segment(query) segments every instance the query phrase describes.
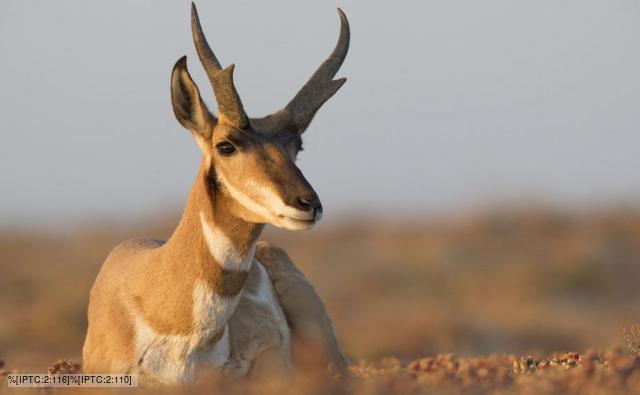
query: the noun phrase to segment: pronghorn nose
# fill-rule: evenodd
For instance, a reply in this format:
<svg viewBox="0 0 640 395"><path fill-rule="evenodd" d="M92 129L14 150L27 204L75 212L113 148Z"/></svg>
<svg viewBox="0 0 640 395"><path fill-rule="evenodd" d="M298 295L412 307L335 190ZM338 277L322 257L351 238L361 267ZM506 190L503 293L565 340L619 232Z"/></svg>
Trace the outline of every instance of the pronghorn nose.
<svg viewBox="0 0 640 395"><path fill-rule="evenodd" d="M313 194L308 196L302 197L297 198L295 202L295 207L305 211L315 210L317 211L321 211L322 207L319 199L317 195Z"/></svg>

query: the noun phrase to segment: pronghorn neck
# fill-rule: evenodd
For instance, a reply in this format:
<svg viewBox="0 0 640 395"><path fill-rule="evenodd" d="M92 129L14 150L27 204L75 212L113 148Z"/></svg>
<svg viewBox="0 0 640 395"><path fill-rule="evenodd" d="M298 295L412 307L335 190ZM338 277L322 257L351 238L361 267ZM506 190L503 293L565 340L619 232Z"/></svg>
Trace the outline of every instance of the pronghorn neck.
<svg viewBox="0 0 640 395"><path fill-rule="evenodd" d="M248 223L226 208L231 203L223 193L217 191L209 176L209 168L205 159L201 166L191 191L181 220L173 235L164 245L156 250L145 263L148 270L133 278L128 286L132 291L131 301L135 311L135 352L141 356L138 364L141 370L153 372L166 380L181 380L193 374L196 366L201 363L223 366L231 356L231 344L228 321L236 310L249 274L257 239L264 225Z"/></svg>
<svg viewBox="0 0 640 395"><path fill-rule="evenodd" d="M178 246L187 265L195 264L201 279L204 280L214 292L221 296L235 296L242 290L252 261L256 241L263 228L262 224L249 223L236 215L229 208L233 206L229 196L218 192L210 175L208 162L205 158L201 164L198 174L191 191L181 220L176 230L167 243L167 247Z"/></svg>

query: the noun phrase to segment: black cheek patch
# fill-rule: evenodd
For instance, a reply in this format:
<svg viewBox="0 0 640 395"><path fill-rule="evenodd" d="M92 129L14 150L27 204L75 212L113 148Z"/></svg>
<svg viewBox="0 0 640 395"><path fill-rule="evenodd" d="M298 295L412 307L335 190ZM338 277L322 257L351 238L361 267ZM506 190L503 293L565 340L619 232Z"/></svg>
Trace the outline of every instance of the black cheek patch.
<svg viewBox="0 0 640 395"><path fill-rule="evenodd" d="M217 177L217 173L216 172L215 167L211 166L208 172L206 177L207 179L207 183L206 183L209 194L213 197L213 192L218 189L220 185Z"/></svg>

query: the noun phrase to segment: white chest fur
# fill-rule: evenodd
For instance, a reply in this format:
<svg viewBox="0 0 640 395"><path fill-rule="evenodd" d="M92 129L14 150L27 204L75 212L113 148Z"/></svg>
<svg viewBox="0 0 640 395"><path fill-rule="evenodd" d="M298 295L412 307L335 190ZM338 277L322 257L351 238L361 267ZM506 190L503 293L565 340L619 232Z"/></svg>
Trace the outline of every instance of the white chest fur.
<svg viewBox="0 0 640 395"><path fill-rule="evenodd" d="M136 355L138 359L137 373L144 375L148 379L163 383L170 383L191 382L195 378L198 368L202 366L208 366L223 369L229 360L231 352L229 329L227 322L241 298L241 294L231 297L221 297L207 288L206 284L202 282L197 284L194 290L193 316L195 317L195 331L189 335L163 335L158 333L138 316L136 320Z"/></svg>
<svg viewBox="0 0 640 395"><path fill-rule="evenodd" d="M238 295L230 297L222 297L209 288L204 281L196 283L193 293L193 302L194 332L187 336L159 334L140 317L136 317L136 356L138 363L134 371L153 381L164 383L173 383L190 382L195 379L198 369L206 366L224 370L230 370L243 375L249 370L252 362L264 350L275 347L280 351L282 362L288 367L290 363L290 337L289 328L266 269L259 263L252 266L255 244L251 247L246 255L239 254L229 239L220 231L212 227L201 213L202 230L210 252L218 264L229 270L250 270L247 286ZM234 321L239 322L245 337L242 341L231 341L240 338L230 333L234 326L229 324L235 314L238 318ZM250 311L261 311L257 318ZM235 357L232 362L232 348L239 348L233 353Z"/></svg>
<svg viewBox="0 0 640 395"><path fill-rule="evenodd" d="M248 372L253 362L267 349L276 349L280 355L279 361L285 369L290 369L290 331L284 314L280 306L267 271L261 264L256 262L252 268L248 284L241 294L223 301L216 293L208 290L203 282L194 289L194 316L198 318L197 330L189 336L161 335L156 332L140 318L136 318L136 355L140 362L134 372L143 375L145 379L167 384L192 382L197 375L199 369L213 368L244 375ZM211 340L220 332L219 339L212 344ZM231 329L241 331L241 335L230 333ZM224 305L228 309L220 309Z"/></svg>

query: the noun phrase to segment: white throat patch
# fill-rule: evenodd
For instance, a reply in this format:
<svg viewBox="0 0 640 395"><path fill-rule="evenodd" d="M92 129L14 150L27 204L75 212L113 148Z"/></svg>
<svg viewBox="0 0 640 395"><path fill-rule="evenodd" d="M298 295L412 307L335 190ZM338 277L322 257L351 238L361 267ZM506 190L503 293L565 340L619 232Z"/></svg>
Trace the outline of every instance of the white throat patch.
<svg viewBox="0 0 640 395"><path fill-rule="evenodd" d="M191 335L161 335L151 328L140 316L136 316L136 354L141 363L136 367L136 371L160 382L169 383L191 382L194 378L199 365L208 365L224 369L230 358L230 344L228 320L235 311L242 296L242 292L230 297L220 296L203 281L198 281L193 291L193 313L195 328ZM200 219L203 233L209 250L215 261L225 269L241 271L250 271L255 251L255 241L250 247L246 255L241 255L232 242L220 229L216 229L206 218L204 213L200 211ZM221 336L210 348L205 345L217 335Z"/></svg>
<svg viewBox="0 0 640 395"><path fill-rule="evenodd" d="M207 219L203 211L200 211L199 215L203 233L210 253L216 262L222 267L226 269L248 271L254 258L256 243L255 240L250 247L245 257L238 251L236 247L223 231L212 226Z"/></svg>

